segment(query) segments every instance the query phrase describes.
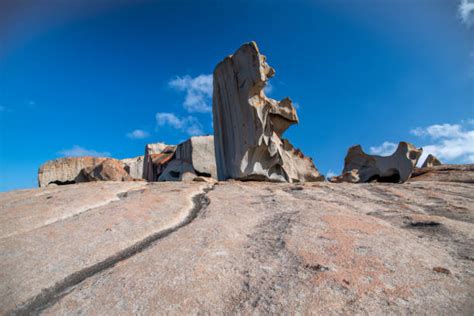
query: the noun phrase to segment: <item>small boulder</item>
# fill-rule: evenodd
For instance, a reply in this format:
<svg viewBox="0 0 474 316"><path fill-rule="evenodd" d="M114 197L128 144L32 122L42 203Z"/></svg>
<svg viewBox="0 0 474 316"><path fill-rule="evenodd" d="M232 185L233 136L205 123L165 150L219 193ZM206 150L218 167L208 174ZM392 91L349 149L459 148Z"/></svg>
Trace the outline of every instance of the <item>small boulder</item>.
<svg viewBox="0 0 474 316"><path fill-rule="evenodd" d="M195 177L196 175L193 166L188 162L179 159L175 159L167 163L163 171L159 176L158 181L173 181L192 180L190 176Z"/></svg>
<svg viewBox="0 0 474 316"><path fill-rule="evenodd" d="M357 169L355 169L345 172L341 175L332 177L328 179L330 182L335 183L340 183L344 182L353 183L358 183L360 180L359 174Z"/></svg>
<svg viewBox="0 0 474 316"><path fill-rule="evenodd" d="M83 169L82 173L87 180L88 181L132 181L133 179L125 170L121 162L115 159L106 159L99 164L95 166L88 167Z"/></svg>
<svg viewBox="0 0 474 316"><path fill-rule="evenodd" d="M144 156L138 156L138 157L122 159L121 161L124 166L125 171L133 178L136 179L143 179L144 158Z"/></svg>

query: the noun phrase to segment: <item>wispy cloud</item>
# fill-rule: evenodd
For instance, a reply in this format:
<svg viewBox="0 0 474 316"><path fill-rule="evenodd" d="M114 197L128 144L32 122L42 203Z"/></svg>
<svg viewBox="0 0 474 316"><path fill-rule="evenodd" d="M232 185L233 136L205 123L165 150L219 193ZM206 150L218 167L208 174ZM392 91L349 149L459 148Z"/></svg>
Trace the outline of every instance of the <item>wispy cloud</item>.
<svg viewBox="0 0 474 316"><path fill-rule="evenodd" d="M272 93L273 89L273 85L268 81L266 84L265 89L264 87L264 91L266 95L270 95Z"/></svg>
<svg viewBox="0 0 474 316"><path fill-rule="evenodd" d="M138 129L135 130L131 132L126 134L127 137L131 139L143 139L148 137L151 135L146 131Z"/></svg>
<svg viewBox="0 0 474 316"><path fill-rule="evenodd" d="M213 85L213 78L212 74L202 74L194 78L188 75L181 77L177 77L169 82L169 86L178 91L185 92L185 99L182 106L190 113L198 112L199 113L209 113L212 109L211 104Z"/></svg>
<svg viewBox="0 0 474 316"><path fill-rule="evenodd" d="M459 15L463 23L470 27L474 24L474 1L472 0L461 0L459 5L458 8Z"/></svg>
<svg viewBox="0 0 474 316"><path fill-rule="evenodd" d="M328 170L327 175L326 173L326 178L330 178L336 176L337 176L337 174L331 170Z"/></svg>
<svg viewBox="0 0 474 316"><path fill-rule="evenodd" d="M156 114L156 118L157 124L160 127L168 126L186 133L191 136L203 135L203 131L202 126L198 120L198 119L192 116L182 117L181 118L177 116L173 113L168 113L162 112Z"/></svg>
<svg viewBox="0 0 474 316"><path fill-rule="evenodd" d="M99 152L94 150L86 149L80 146L76 145L75 144L72 148L68 149L64 149L58 152L59 155L66 157L75 157L88 156L105 157L109 157L111 153L107 152Z"/></svg>
<svg viewBox="0 0 474 316"><path fill-rule="evenodd" d="M6 109L6 107L1 105L0 106L0 112L4 112Z"/></svg>
<svg viewBox="0 0 474 316"><path fill-rule="evenodd" d="M419 127L411 131L412 134L416 136L422 137L427 144L423 146L423 154L420 159L420 163L424 161L428 154L432 154L444 162L474 163L474 131L471 126L463 126L459 124L437 124L426 127ZM468 123L472 120L467 120L468 125L471 125Z"/></svg>
<svg viewBox="0 0 474 316"><path fill-rule="evenodd" d="M383 156L387 156L392 155L395 151L397 147L397 144L391 142L385 141L382 145L378 146L370 147L369 149L371 154Z"/></svg>

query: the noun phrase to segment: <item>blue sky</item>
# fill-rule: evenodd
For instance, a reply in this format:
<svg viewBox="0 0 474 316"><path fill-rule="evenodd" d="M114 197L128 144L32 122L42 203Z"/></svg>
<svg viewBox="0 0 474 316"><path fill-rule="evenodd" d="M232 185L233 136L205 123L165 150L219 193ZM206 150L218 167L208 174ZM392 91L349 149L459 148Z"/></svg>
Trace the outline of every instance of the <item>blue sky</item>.
<svg viewBox="0 0 474 316"><path fill-rule="evenodd" d="M38 167L45 161L68 155L105 155L120 158L142 155L146 143L162 141L173 145L195 134L212 134L211 117L212 72L215 65L227 55L232 53L243 43L254 39L276 73L267 92L269 96L278 99L288 96L298 104L299 124L290 128L284 135L311 157L323 174L340 172L348 146L360 143L367 152L388 155L398 141L409 141L436 154L445 162L474 162L474 4L468 0L358 1L105 1L23 1L7 0L0 3L0 190L35 187Z"/></svg>

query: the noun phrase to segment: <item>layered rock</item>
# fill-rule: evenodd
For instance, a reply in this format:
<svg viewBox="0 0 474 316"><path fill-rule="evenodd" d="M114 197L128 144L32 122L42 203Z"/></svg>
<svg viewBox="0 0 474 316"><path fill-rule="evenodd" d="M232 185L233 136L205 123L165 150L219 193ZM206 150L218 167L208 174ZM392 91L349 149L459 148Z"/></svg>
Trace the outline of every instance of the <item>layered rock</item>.
<svg viewBox="0 0 474 316"><path fill-rule="evenodd" d="M143 179L144 163L144 156L138 156L138 157L122 159L121 161L124 166L124 168L131 177L135 179Z"/></svg>
<svg viewBox="0 0 474 316"><path fill-rule="evenodd" d="M282 139L283 133L292 125L298 123L296 111L289 98L279 101L267 97L263 90L269 78L273 76L275 72L266 62L266 57L260 54L256 42L250 42L239 48L234 55L228 56L215 67L213 78L213 105L214 139L218 179L263 180L290 182L298 182L324 180L310 158L304 156L299 150L295 150L287 140Z"/></svg>
<svg viewBox="0 0 474 316"><path fill-rule="evenodd" d="M457 165L453 164L444 164L435 166L420 168L416 168L413 173L410 181L430 181L449 182L470 183L474 183L474 164Z"/></svg>
<svg viewBox="0 0 474 316"><path fill-rule="evenodd" d="M83 169L97 166L98 165L105 160L110 158L96 157L69 157L67 158L61 158L48 161L40 166L38 173L38 181L39 187L44 187L53 184L59 185L86 182L88 181L82 172Z"/></svg>
<svg viewBox="0 0 474 316"><path fill-rule="evenodd" d="M422 168L431 167L435 166L442 165L441 161L438 158L431 154L429 154L425 160L422 166Z"/></svg>
<svg viewBox="0 0 474 316"><path fill-rule="evenodd" d="M165 168L167 163L173 159L176 148L176 146L171 145L167 145L163 143L147 144L145 150L143 178L148 181L152 182L157 181L159 177Z"/></svg>
<svg viewBox="0 0 474 316"><path fill-rule="evenodd" d="M369 155L365 153L360 145L354 146L349 149L344 162L343 174L356 170L359 177L359 182L368 182L372 181L401 183L407 181L410 177L422 153L422 149L417 149L414 145L404 142L400 142L394 154L385 157L374 155Z"/></svg>
<svg viewBox="0 0 474 316"><path fill-rule="evenodd" d="M176 181L183 180L183 176L186 172L190 175L208 177L217 179L217 175L214 148L214 141L213 136L194 136L177 146L173 160L169 162L158 179L160 181Z"/></svg>
<svg viewBox="0 0 474 316"><path fill-rule="evenodd" d="M106 159L99 164L95 166L91 166L83 169L82 173L87 180L87 182L94 181L132 181L133 179L129 174L124 168L122 163L118 160L114 159Z"/></svg>

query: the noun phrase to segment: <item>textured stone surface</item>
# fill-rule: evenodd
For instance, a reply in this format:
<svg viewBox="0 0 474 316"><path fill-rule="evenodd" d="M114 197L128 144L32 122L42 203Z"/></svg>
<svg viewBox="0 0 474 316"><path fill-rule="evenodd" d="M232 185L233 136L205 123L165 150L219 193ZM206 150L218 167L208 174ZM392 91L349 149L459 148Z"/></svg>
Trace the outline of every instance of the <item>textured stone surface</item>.
<svg viewBox="0 0 474 316"><path fill-rule="evenodd" d="M251 42L241 46L233 55L227 57L215 67L213 78L213 108L214 136L217 170L219 180L234 179L257 180L266 180L288 182L312 181L324 179L315 167L311 159L303 155L299 150L295 150L288 141L282 139L282 134L292 125L298 123L296 111L289 98L279 101L267 97L264 92L264 87L275 72L266 62L266 57L260 54L255 42Z"/></svg>
<svg viewBox="0 0 474 316"><path fill-rule="evenodd" d="M173 158L176 146L171 145L167 145L163 143L157 143L153 144L148 144L145 149L144 165L143 178L146 180L151 182L158 181L158 178L163 171L167 163Z"/></svg>
<svg viewBox="0 0 474 316"><path fill-rule="evenodd" d="M138 157L122 159L121 162L123 163L124 167L124 168L131 177L135 179L143 179L144 163L144 156L138 156Z"/></svg>
<svg viewBox="0 0 474 316"><path fill-rule="evenodd" d="M456 165L446 164L436 166L423 168L416 168L413 173L410 181L430 181L451 182L474 183L474 164Z"/></svg>
<svg viewBox="0 0 474 316"><path fill-rule="evenodd" d="M83 169L97 166L103 161L111 158L91 157L69 157L67 158L61 158L49 161L40 166L38 173L38 183L40 187L44 187L53 183L56 184L66 184L86 182L87 180L82 173Z"/></svg>
<svg viewBox="0 0 474 316"><path fill-rule="evenodd" d="M176 159L174 159L167 163L165 168L158 178L158 181L182 181L184 175L195 177L196 175L192 165L188 162Z"/></svg>
<svg viewBox="0 0 474 316"><path fill-rule="evenodd" d="M115 182L98 182L43 189L5 193L0 193L1 231L3 235L0 241L0 252L2 256L0 263L0 314L29 303L42 300L41 294L47 295L48 289L52 292L68 287L68 285L134 253L153 239L175 228L185 221L193 209L192 198L200 193L208 185L195 183L191 184L132 182L126 185Z"/></svg>
<svg viewBox="0 0 474 316"><path fill-rule="evenodd" d="M429 154L425 160L422 166L422 168L437 166L442 164L440 160L436 157L431 154Z"/></svg>
<svg viewBox="0 0 474 316"><path fill-rule="evenodd" d="M418 149L412 144L404 142L400 142L395 152L390 156L385 157L374 155L367 155L359 144L350 148L345 158L344 165L343 174L356 169L359 177L359 182L367 182L375 180L379 182L404 182L409 179L422 153L422 149Z"/></svg>
<svg viewBox="0 0 474 316"><path fill-rule="evenodd" d="M70 217L1 238L0 300L1 314L8 311L31 312L41 310L45 315L84 314L296 314L393 314L472 315L474 298L474 186L464 183L418 182L399 184L336 184L328 183L284 184L231 181L214 185L212 190L192 203L191 197L197 197L208 184L183 183L101 182L0 194L1 215L10 214L10 223L1 222L2 229L17 220L49 210L44 204L75 208L74 191L94 196L101 187L108 194L121 191L120 200L81 212L62 210ZM182 221L190 213L195 214L186 223L163 235L158 234ZM138 250L122 257L116 253L138 243ZM154 242L139 244L150 235L155 237ZM60 218L52 210L46 217ZM31 299L40 293L44 292L37 301ZM87 271L86 276L74 273L78 271ZM91 198L89 205L101 202Z"/></svg>
<svg viewBox="0 0 474 316"><path fill-rule="evenodd" d="M125 169L123 164L121 161L114 159L106 159L99 164L95 166L87 167L82 170L82 173L87 181L132 181L133 179Z"/></svg>
<svg viewBox="0 0 474 316"><path fill-rule="evenodd" d="M214 136L194 136L177 146L176 151L175 158L184 162L191 164L196 174L217 179L217 175L215 159L214 144Z"/></svg>

